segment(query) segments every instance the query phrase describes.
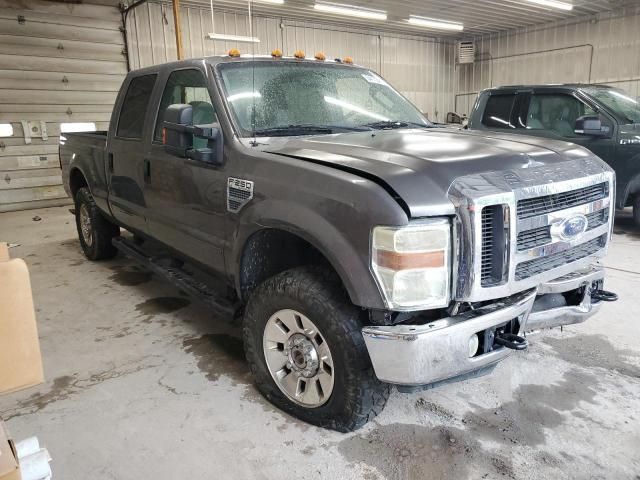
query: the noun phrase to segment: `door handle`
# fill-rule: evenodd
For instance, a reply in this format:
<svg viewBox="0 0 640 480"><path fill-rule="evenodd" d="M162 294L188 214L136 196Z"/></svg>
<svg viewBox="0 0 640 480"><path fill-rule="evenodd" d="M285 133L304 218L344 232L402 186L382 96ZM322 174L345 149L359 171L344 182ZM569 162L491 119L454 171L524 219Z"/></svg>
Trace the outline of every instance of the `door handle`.
<svg viewBox="0 0 640 480"><path fill-rule="evenodd" d="M113 173L114 169L114 166L113 153L109 153L108 156L108 169L110 173Z"/></svg>
<svg viewBox="0 0 640 480"><path fill-rule="evenodd" d="M148 159L144 159L144 179L147 184L150 180L151 172L151 165L149 160Z"/></svg>

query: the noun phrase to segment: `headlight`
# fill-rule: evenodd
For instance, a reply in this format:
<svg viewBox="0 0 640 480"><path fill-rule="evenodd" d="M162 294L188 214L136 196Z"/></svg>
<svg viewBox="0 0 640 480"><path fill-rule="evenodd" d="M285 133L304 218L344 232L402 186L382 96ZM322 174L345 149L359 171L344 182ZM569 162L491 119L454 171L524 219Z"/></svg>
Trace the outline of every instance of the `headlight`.
<svg viewBox="0 0 640 480"><path fill-rule="evenodd" d="M372 251L372 269L383 292L388 308L395 310L414 310L443 307L449 304L450 276L451 228L449 219L433 219L403 227L377 227L373 228Z"/></svg>

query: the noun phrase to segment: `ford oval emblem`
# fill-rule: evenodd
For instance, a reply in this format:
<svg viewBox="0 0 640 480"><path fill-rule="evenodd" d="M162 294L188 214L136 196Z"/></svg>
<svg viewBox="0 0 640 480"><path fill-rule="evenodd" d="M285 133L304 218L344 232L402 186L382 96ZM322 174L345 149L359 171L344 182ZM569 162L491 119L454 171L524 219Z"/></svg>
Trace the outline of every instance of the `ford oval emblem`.
<svg viewBox="0 0 640 480"><path fill-rule="evenodd" d="M586 231L588 224L588 220L586 216L581 214L575 214L563 220L558 227L557 231L562 238L568 240L574 239Z"/></svg>

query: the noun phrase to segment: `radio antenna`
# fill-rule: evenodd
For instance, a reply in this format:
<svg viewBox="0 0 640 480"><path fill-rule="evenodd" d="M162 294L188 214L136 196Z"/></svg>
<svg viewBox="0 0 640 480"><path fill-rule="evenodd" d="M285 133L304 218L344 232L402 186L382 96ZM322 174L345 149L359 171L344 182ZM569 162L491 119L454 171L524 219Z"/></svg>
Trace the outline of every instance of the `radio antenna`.
<svg viewBox="0 0 640 480"><path fill-rule="evenodd" d="M256 125L255 121L256 117L256 103L255 80L255 42L252 42L252 87L251 96L252 100L251 119L251 123L253 140L251 144L254 147L258 145L256 135ZM248 0L249 33L249 37L253 38L253 30L252 7L252 0Z"/></svg>

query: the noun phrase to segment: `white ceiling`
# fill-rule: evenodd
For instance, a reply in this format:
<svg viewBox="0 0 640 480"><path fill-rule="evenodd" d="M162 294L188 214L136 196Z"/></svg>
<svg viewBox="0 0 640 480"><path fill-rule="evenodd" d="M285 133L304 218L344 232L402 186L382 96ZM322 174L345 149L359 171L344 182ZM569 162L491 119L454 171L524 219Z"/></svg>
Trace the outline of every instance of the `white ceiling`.
<svg viewBox="0 0 640 480"><path fill-rule="evenodd" d="M354 17L324 13L314 10L314 0L284 0L284 5L273 5L254 0L253 5L255 13L279 16L293 19L328 22L411 34L419 34L444 38L458 38L490 33L604 12L635 3L639 0L562 0L573 4L573 10L566 11L535 4L525 0L407 0L403 1L387 0L328 0L334 3L348 4L373 9L385 10L389 16L386 21L367 20ZM408 24L406 20L410 14L439 19L464 23L464 32L452 32L429 29ZM227 9L233 11L246 11L247 0L213 0L214 8ZM181 0L182 5L209 5L209 0Z"/></svg>

